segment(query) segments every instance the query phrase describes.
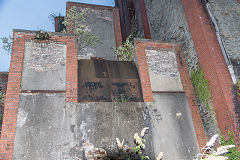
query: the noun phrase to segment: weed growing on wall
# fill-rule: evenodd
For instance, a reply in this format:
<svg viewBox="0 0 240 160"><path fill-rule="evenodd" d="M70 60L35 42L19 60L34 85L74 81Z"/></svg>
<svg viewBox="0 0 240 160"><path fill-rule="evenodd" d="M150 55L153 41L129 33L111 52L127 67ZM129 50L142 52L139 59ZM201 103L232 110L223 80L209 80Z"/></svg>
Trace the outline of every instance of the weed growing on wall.
<svg viewBox="0 0 240 160"><path fill-rule="evenodd" d="M194 90L199 100L203 103L210 109L210 107L209 106L212 99L210 89L208 80L205 78L205 74L202 69L201 69L199 65L197 70L193 70L191 74L191 78L194 88Z"/></svg>
<svg viewBox="0 0 240 160"><path fill-rule="evenodd" d="M219 137L217 133L216 135L212 136L212 137L201 150L201 153L197 154L197 159L194 160L239 160L239 152L236 148L233 140L233 136L232 134L232 138L229 139L228 142L221 140L222 142L221 146L216 149L214 147L215 143ZM229 155L231 155L231 159L230 157ZM223 139L222 137L221 139Z"/></svg>
<svg viewBox="0 0 240 160"><path fill-rule="evenodd" d="M227 156L228 158L228 160L239 160L240 158L240 151L237 150L237 148L232 148L228 150L230 151L224 156ZM221 138L221 144L225 146L226 145L235 145L234 136L233 132L229 131L229 139L227 140L226 141L222 135Z"/></svg>
<svg viewBox="0 0 240 160"><path fill-rule="evenodd" d="M240 96L240 80L238 80L237 83L237 88L238 90L237 95Z"/></svg>
<svg viewBox="0 0 240 160"><path fill-rule="evenodd" d="M123 61L132 61L134 57L133 51L134 51L133 41L130 39L132 39L132 35L130 35L126 40L123 45L124 46L120 46L115 49L116 55L118 60Z"/></svg>
<svg viewBox="0 0 240 160"><path fill-rule="evenodd" d="M134 147L130 147L126 145L124 145L124 140L121 142L117 137L116 139L119 152L119 156L118 159L131 160L140 160L149 159L149 156L144 155L145 144L146 140L144 137L146 133L146 131L150 128L146 127L141 131L140 136L139 133L135 133L134 136L134 141L136 146ZM163 154L161 151L156 159L156 160L160 160L163 158Z"/></svg>
<svg viewBox="0 0 240 160"><path fill-rule="evenodd" d="M51 38L49 34L48 33L41 30L37 31L39 32L36 32L35 39L36 41L49 40Z"/></svg>
<svg viewBox="0 0 240 160"><path fill-rule="evenodd" d="M91 28L83 23L87 22L86 21L86 15L88 11L88 9L79 9L75 6L74 6L69 10L67 11L66 16L64 19L63 23L67 28L67 32L72 32L78 35L78 41L80 44L79 49L82 49L90 45L95 45L102 42L101 41L100 38L91 32ZM62 31L65 32L66 32L66 30Z"/></svg>
<svg viewBox="0 0 240 160"><path fill-rule="evenodd" d="M2 50L3 48L6 52L7 50L7 52L10 56L12 50L12 46L13 36L12 38L9 34L9 37L3 37L1 38L3 46L2 45Z"/></svg>

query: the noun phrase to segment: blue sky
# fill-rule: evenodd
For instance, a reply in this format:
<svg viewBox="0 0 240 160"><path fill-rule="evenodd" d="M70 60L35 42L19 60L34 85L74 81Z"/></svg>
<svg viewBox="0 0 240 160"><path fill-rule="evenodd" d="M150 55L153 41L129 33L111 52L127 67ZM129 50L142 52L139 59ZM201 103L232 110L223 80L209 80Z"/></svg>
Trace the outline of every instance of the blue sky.
<svg viewBox="0 0 240 160"><path fill-rule="evenodd" d="M66 9L66 2L68 1L84 3L95 4L110 6L114 6L114 0L0 0L0 37L7 37L12 34L12 29L40 30L41 29L45 31L50 31L54 32L54 28L53 24L49 21L48 17L50 13L61 13L61 15L65 15ZM2 43L0 40L0 72L4 71L8 71L10 64L10 57L2 48Z"/></svg>

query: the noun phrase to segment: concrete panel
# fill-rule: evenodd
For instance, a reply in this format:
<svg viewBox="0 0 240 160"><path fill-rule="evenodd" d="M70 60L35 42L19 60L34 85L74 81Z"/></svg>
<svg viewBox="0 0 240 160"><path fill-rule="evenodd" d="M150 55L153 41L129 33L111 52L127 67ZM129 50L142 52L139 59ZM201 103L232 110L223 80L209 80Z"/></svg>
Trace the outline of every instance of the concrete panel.
<svg viewBox="0 0 240 160"><path fill-rule="evenodd" d="M149 108L151 117L152 129L152 133L153 137L152 138L154 146L153 146L155 154L160 151L164 152L164 160L189 160L194 158L199 151L197 140L192 122L191 114L188 106L187 99L184 93L153 93L155 108ZM161 117L158 116L161 115Z"/></svg>
<svg viewBox="0 0 240 160"><path fill-rule="evenodd" d="M150 79L151 83L152 91L158 92L183 91L183 89L181 81L180 74L178 70L177 62L174 50L164 49L161 50L147 49L146 52L147 61L149 69Z"/></svg>
<svg viewBox="0 0 240 160"><path fill-rule="evenodd" d="M32 41L26 41L25 43L24 58L23 64L22 81L22 90L65 90L66 78L66 45L53 42L47 43L39 43Z"/></svg>
<svg viewBox="0 0 240 160"><path fill-rule="evenodd" d="M102 9L102 10L87 8L87 12L86 21L85 23L90 31L100 38L102 43L95 46L91 45L81 49L79 51L78 59L88 59L91 57L100 57L109 60L116 60L116 55L115 57L114 49L116 46L114 30L113 15L113 11L111 10L106 10ZM83 8L79 7L79 11ZM79 44L80 47L83 44Z"/></svg>
<svg viewBox="0 0 240 160"><path fill-rule="evenodd" d="M165 155L163 160L189 159L193 159L198 151L198 147L186 98L185 93L165 94L154 94L154 103L69 103L65 104L65 98L64 94L25 94L20 94L20 100L19 107L13 159L18 160L71 160L84 159L83 154L86 143L82 142L90 142L96 147L103 148L111 155L116 155L117 150L115 137L125 140L125 145L134 146L133 137L134 133L140 132L142 128L148 126L150 129L146 137L146 154L150 156L150 159L154 159L161 150Z"/></svg>

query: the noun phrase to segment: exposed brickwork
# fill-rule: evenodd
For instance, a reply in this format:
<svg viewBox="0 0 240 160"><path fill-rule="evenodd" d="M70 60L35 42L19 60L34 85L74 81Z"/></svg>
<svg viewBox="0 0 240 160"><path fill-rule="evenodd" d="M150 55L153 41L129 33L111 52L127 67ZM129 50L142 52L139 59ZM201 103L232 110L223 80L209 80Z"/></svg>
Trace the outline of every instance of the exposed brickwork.
<svg viewBox="0 0 240 160"><path fill-rule="evenodd" d="M125 27L124 12L123 4L123 0L115 0L115 3L118 8L119 8L120 16L120 21L122 36L122 40L125 41L127 37L127 35Z"/></svg>
<svg viewBox="0 0 240 160"><path fill-rule="evenodd" d="M142 88L143 101L146 102L152 102L153 100L151 84L150 79L148 68L148 65L145 50L145 44L137 41L135 44L137 57L138 67L139 74Z"/></svg>
<svg viewBox="0 0 240 160"><path fill-rule="evenodd" d="M114 23L113 21L114 25L114 30L115 36L116 46L118 47L122 45L122 36L121 29L120 20L119 9L114 8L113 12L113 16L114 20L113 18Z"/></svg>
<svg viewBox="0 0 240 160"><path fill-rule="evenodd" d="M5 104L2 131L0 142L0 159L12 160L14 141L17 117L19 97L19 94L21 90L21 79L23 62L24 50L24 44L26 40L33 40L36 32L21 31L14 30L13 37L13 45L11 61L9 72L8 84L6 97ZM59 36L55 35L51 35L51 40L49 41L43 41L44 43L48 43L51 41L57 42L65 42L67 45L67 75L66 101L73 102L77 102L77 53L76 40L75 36L65 36L63 35Z"/></svg>
<svg viewBox="0 0 240 160"><path fill-rule="evenodd" d="M59 32L63 31L64 27L65 28L64 24L62 24L64 20L64 17L62 16L57 16L57 18L56 16L54 20L55 22L55 32Z"/></svg>
<svg viewBox="0 0 240 160"><path fill-rule="evenodd" d="M149 24L147 15L146 8L144 1L145 0L140 0L139 2L141 15L143 28L144 30L144 34L146 39L151 39L151 34Z"/></svg>
<svg viewBox="0 0 240 160"><path fill-rule="evenodd" d="M144 102L151 101L153 101L152 97L152 93L150 81L149 76L148 66L146 58L145 48L164 49L175 49L176 51L176 55L178 63L178 67L183 87L187 97L188 102L192 117L194 127L199 145L200 148L204 146L205 145L207 140L206 136L199 111L196 99L194 93L192 83L189 74L187 65L184 56L182 48L182 45L177 45L166 43L161 43L146 41L140 41L138 40L134 43L136 43L136 51L139 70L139 74L141 82L142 87L142 91Z"/></svg>
<svg viewBox="0 0 240 160"><path fill-rule="evenodd" d="M205 11L201 3L197 0L182 0L183 7L185 12L188 23L192 36L200 65L204 72L206 77L209 81L212 97L213 95L213 104L217 119L219 129L223 135L227 136L227 131L231 130L235 132L236 138L238 145L240 141L239 132L237 128L238 123L234 112L234 108L232 90L232 81L226 64L219 45L214 28L210 25L211 23L207 16Z"/></svg>

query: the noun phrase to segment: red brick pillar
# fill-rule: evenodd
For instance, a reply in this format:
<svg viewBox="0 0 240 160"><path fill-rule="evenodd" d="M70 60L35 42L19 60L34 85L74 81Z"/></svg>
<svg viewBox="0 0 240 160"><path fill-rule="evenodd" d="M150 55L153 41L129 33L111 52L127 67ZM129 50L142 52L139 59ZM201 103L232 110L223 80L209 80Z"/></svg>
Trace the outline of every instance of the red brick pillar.
<svg viewBox="0 0 240 160"><path fill-rule="evenodd" d="M115 36L116 46L118 47L122 45L122 38L121 27L120 22L119 9L115 8L113 10L113 16L114 30Z"/></svg>
<svg viewBox="0 0 240 160"><path fill-rule="evenodd" d="M234 131L238 143L240 142L239 135L237 128L238 123L236 117L234 110L233 98L232 89L233 85L232 80L218 42L214 27L211 24L211 22L207 15L206 11L203 7L199 0L182 0L182 2L186 17L195 47L199 63L201 67L205 73L205 75L209 82L212 96L213 98L213 105L216 115L219 129L223 135L227 135L228 130Z"/></svg>
<svg viewBox="0 0 240 160"><path fill-rule="evenodd" d="M146 9L144 0L139 0L140 8L142 23L144 31L145 38L147 39L151 39L151 35L148 19Z"/></svg>
<svg viewBox="0 0 240 160"><path fill-rule="evenodd" d="M151 84L150 79L148 66L146 54L146 48L153 48L157 50L162 49L174 49L175 51L178 65L178 69L180 73L181 81L187 98L188 104L190 110L197 139L200 148L201 148L206 145L207 140L200 114L197 103L194 93L194 91L191 80L189 74L187 64L185 60L182 48L182 45L178 44L162 43L158 43L145 40L143 41L139 40L135 40L136 45L136 54L138 66L140 80L141 82L143 98L144 102L152 102L153 100Z"/></svg>
<svg viewBox="0 0 240 160"><path fill-rule="evenodd" d="M3 160L11 160L12 158L14 143L17 118L18 105L21 80L22 66L23 62L24 48L24 35L19 33L14 32L13 35L13 42L12 51L11 62L9 72L8 84L7 88L7 92L5 101L4 114L2 125L2 131L0 139L0 159Z"/></svg>

